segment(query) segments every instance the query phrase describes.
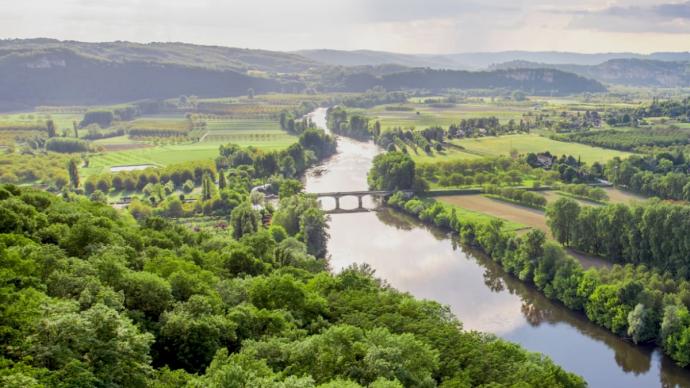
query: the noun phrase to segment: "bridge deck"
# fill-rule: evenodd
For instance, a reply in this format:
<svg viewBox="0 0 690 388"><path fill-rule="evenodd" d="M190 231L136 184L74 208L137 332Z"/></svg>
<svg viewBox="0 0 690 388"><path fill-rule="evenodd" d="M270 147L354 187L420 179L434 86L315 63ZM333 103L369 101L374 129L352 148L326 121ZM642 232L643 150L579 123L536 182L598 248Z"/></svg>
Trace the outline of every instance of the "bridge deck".
<svg viewBox="0 0 690 388"><path fill-rule="evenodd" d="M308 193L320 197L346 196L352 195L352 196L375 195L390 195L394 193L393 191L387 191L367 190L362 191L352 191L332 192L312 193Z"/></svg>

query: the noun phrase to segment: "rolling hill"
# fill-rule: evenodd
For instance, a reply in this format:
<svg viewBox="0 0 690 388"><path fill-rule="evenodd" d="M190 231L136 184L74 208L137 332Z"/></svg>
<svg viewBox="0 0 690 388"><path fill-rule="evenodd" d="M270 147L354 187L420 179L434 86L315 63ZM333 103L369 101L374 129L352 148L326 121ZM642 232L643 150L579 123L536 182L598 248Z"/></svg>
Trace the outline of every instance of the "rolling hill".
<svg viewBox="0 0 690 388"><path fill-rule="evenodd" d="M272 78L255 77L233 70L136 60L115 61L86 55L64 48L56 48L22 53L11 53L0 56L0 109L20 109L37 105L103 104L149 98L167 98L187 94L203 96L229 96L246 94L249 87L258 93L285 90L304 90L304 83L292 83Z"/></svg>
<svg viewBox="0 0 690 388"><path fill-rule="evenodd" d="M466 53L431 55L423 54L402 54L379 51L363 50L347 51L322 49L324 50L305 50L294 52L316 62L337 66L396 64L411 67L428 67L436 69L473 70L485 69L495 64L517 61L533 62L543 64L567 64L588 66L597 65L607 61L619 59L644 59L662 61L690 61L690 52L665 52L653 53L648 55L624 52L618 53L583 53L544 51L512 51Z"/></svg>
<svg viewBox="0 0 690 388"><path fill-rule="evenodd" d="M521 61L512 61L492 66L492 69L506 69L551 68L573 73L606 83L642 87L661 87L665 88L680 87L690 87L690 62L680 62L630 58L628 59L614 59L595 65L578 65L564 64L558 65Z"/></svg>
<svg viewBox="0 0 690 388"><path fill-rule="evenodd" d="M423 62L416 61L414 56L390 54L405 64L385 64L390 58L369 52L360 52L364 56L369 55L370 64L359 64L355 61L347 62L349 66L337 66L293 53L197 45L182 43L153 43L145 44L124 42L91 43L46 39L0 40L0 110L13 110L29 108L38 105L91 105L115 103L149 98L158 99L176 97L182 94L212 97L244 95L250 87L258 93L273 92L301 92L308 88L323 91L363 91L379 85L389 90L421 89L436 90L449 88L460 89L487 89L494 88L517 89L539 94L561 94L604 91L604 87L597 82L554 69L542 69L487 71L477 72L418 68Z"/></svg>
<svg viewBox="0 0 690 388"><path fill-rule="evenodd" d="M562 95L589 92L602 92L607 89L599 82L570 73L554 69L514 69L472 72L474 71L420 69L411 70L376 76L366 73L355 73L344 76L337 84L332 86L334 90L339 90L351 92L362 92L377 86L380 86L387 90L425 89L436 91L447 89L497 89L521 90L538 95Z"/></svg>

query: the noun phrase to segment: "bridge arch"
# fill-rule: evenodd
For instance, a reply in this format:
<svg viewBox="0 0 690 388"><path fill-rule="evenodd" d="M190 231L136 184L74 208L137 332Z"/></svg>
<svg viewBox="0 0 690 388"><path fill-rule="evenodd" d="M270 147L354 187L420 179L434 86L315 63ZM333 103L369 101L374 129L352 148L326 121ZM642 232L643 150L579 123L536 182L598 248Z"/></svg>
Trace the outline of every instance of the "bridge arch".
<svg viewBox="0 0 690 388"><path fill-rule="evenodd" d="M393 194L393 191L367 190L361 191L337 192L311 193L318 198L333 198L335 202L335 208L331 210L327 210L326 213L335 213L358 212L370 211L371 210L364 207L364 197L370 196L373 198L385 198ZM343 209L340 204L340 199L347 197L357 197L358 206L353 209Z"/></svg>

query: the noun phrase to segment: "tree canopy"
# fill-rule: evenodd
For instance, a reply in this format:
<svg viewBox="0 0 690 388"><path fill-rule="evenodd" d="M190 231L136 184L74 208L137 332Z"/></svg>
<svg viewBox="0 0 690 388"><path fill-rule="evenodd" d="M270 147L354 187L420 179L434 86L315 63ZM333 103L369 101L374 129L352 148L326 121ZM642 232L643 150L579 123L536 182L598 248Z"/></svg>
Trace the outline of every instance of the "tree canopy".
<svg viewBox="0 0 690 388"><path fill-rule="evenodd" d="M383 284L367 266L352 266L335 275L327 271L327 262L312 255L324 256L326 235L323 216L313 197L298 194L287 197L270 228L254 224L247 204L236 208L242 231L241 235L201 233L156 215L140 215L138 222L132 215L72 194L63 199L34 189L3 185L0 198L0 261L0 334L2 338L0 380L3 386L190 386L318 386L385 387L446 385L463 386L522 383L529 386L562 387L585 386L581 379L564 371L547 359L489 335L463 331L459 322L439 303L417 300ZM669 348L676 345L669 333Z"/></svg>

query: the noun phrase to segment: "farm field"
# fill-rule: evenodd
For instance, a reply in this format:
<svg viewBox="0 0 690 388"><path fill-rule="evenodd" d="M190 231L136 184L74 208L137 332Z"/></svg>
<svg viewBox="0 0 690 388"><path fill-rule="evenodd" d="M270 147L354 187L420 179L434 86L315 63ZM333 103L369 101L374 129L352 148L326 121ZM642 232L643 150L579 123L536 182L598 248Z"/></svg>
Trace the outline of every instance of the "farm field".
<svg viewBox="0 0 690 388"><path fill-rule="evenodd" d="M23 113L0 114L0 145L5 146L13 145L19 139L46 136L46 120L53 120L59 135L66 129L71 135L73 126L72 122L81 120L81 115L73 114L34 112L21 112Z"/></svg>
<svg viewBox="0 0 690 388"><path fill-rule="evenodd" d="M603 203L612 204L631 204L648 200L645 197L613 187L602 188L607 194L609 199ZM558 191L542 191L541 194L546 197L548 202L552 202L563 197L567 197L574 200L583 206L600 206L598 203L565 195L561 195Z"/></svg>
<svg viewBox="0 0 690 388"><path fill-rule="evenodd" d="M198 160L211 160L217 156L220 145L229 143L233 143L243 147L250 146L269 151L283 149L296 142L297 137L282 130L276 120L258 119L245 119L213 118L215 119L200 119L206 123L206 127L199 132L199 142L171 144L158 144L133 140L125 136L97 140L92 143L108 151L90 156L89 167L82 169L82 175L88 176L106 172L114 166L149 164L159 166ZM170 128L181 129L189 122L180 115L148 115L131 122L132 127L157 128Z"/></svg>
<svg viewBox="0 0 690 388"><path fill-rule="evenodd" d="M631 204L631 203L644 201L648 199L643 196L612 187L604 188L609 198L609 203L616 203Z"/></svg>
<svg viewBox="0 0 690 388"><path fill-rule="evenodd" d="M82 175L87 176L108 172L110 168L114 166L148 164L160 166L197 160L211 160L218 156L219 146L228 142L202 142L195 143L168 145L161 145L148 148L135 149L113 152L107 152L91 155L88 168L81 168ZM232 142L244 147L253 146L267 151L284 149L295 141L295 137L289 137L285 139L263 141L259 140L237 141Z"/></svg>
<svg viewBox="0 0 690 388"><path fill-rule="evenodd" d="M482 195L457 195L453 196L444 196L435 198L438 200L466 210L499 218L512 223L538 229L548 233L548 229L543 211L538 210L509 203L499 200L486 197Z"/></svg>
<svg viewBox="0 0 690 388"><path fill-rule="evenodd" d="M130 139L127 135L113 137L95 140L91 141L91 144L97 148L101 148L107 152L125 151L144 148L150 148L154 146L152 143L142 141L138 141Z"/></svg>
<svg viewBox="0 0 690 388"><path fill-rule="evenodd" d="M479 194L464 195L440 196L436 199L470 211L492 216L517 224L540 229L548 234L549 232L543 211L538 210L487 197ZM604 188L609 196L609 203L614 204L618 203L627 204L644 201L644 197L629 193L616 188ZM545 197L549 203L564 197L556 191L543 191L539 193ZM599 206L599 204L583 200L575 199L581 206Z"/></svg>
<svg viewBox="0 0 690 388"><path fill-rule="evenodd" d="M253 119L215 119L213 120L207 120L205 132L201 137L201 142L225 142L240 143L244 142L257 143L263 143L290 144L295 141L296 137L282 130L279 124L276 120Z"/></svg>
<svg viewBox="0 0 690 388"><path fill-rule="evenodd" d="M529 96L530 101L544 103L546 108L560 110L575 111L596 110L601 111L614 108L619 109L631 108L632 109L639 107L642 103L639 101L632 102L618 101L609 101L602 99L594 99L589 101L568 97L551 97Z"/></svg>
<svg viewBox="0 0 690 388"><path fill-rule="evenodd" d="M527 106L501 106L492 104L472 103L461 103L448 107L437 108L428 104L416 103L381 105L361 112L380 121L382 128L404 127L402 128L414 127L420 128L437 125L446 126L464 119L496 116L502 123L512 119L519 121L523 114L531 109ZM400 111L387 110L386 106L391 107L405 106L412 110Z"/></svg>
<svg viewBox="0 0 690 388"><path fill-rule="evenodd" d="M553 202L561 198L567 197L575 201L582 206L599 206L599 204L594 202L585 200L580 198L570 197L566 195L562 195L556 191L544 191L539 193L546 198L548 203Z"/></svg>
<svg viewBox="0 0 690 388"><path fill-rule="evenodd" d="M72 131L74 121L78 122L82 120L84 114L72 113L59 113L37 112L20 112L22 113L2 114L0 116L0 122L4 126L5 124L36 125L45 126L46 120L53 120L58 130L67 129Z"/></svg>
<svg viewBox="0 0 690 388"><path fill-rule="evenodd" d="M511 149L515 149L520 154L534 153L548 151L555 155L571 155L587 163L598 162L602 163L615 157L625 158L633 154L626 152L606 149L575 143L561 142L533 134L518 134L495 137L487 137L451 140L451 144L463 148L448 147L441 153L434 152L431 156L421 152L417 154L411 154L417 162L432 162L465 159L488 156L509 156Z"/></svg>
<svg viewBox="0 0 690 388"><path fill-rule="evenodd" d="M178 115L162 115L158 116L144 116L128 123L131 128L146 129L165 129L186 130L189 126L189 121Z"/></svg>

